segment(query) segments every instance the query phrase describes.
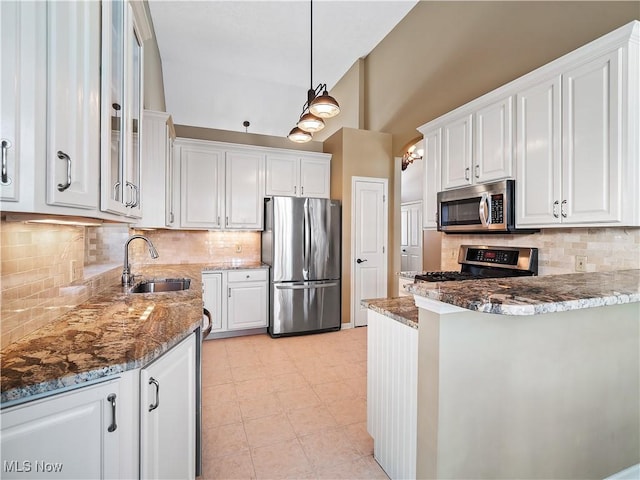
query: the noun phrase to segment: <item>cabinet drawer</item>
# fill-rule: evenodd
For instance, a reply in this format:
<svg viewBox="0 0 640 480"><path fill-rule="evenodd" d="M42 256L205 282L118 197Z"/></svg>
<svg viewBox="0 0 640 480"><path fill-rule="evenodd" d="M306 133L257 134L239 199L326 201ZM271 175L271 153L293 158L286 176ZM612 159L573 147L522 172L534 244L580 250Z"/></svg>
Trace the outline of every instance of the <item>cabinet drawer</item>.
<svg viewBox="0 0 640 480"><path fill-rule="evenodd" d="M255 281L267 281L268 277L268 270L264 269L251 269L253 270L248 270L228 271L227 276L228 282Z"/></svg>

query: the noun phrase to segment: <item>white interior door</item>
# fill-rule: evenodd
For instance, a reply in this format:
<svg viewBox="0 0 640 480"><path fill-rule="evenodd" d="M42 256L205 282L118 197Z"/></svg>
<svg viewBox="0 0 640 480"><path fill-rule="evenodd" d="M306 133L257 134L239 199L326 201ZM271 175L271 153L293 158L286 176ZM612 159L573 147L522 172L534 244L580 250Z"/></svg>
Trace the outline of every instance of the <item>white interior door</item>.
<svg viewBox="0 0 640 480"><path fill-rule="evenodd" d="M367 326L367 309L361 305L361 300L366 299L387 297L387 249L388 227L388 211L386 202L388 183L387 179L360 177L352 177L352 256L351 260L353 265L351 305L352 319L354 326Z"/></svg>
<svg viewBox="0 0 640 480"><path fill-rule="evenodd" d="M401 205L401 271L422 271L422 202L409 202Z"/></svg>

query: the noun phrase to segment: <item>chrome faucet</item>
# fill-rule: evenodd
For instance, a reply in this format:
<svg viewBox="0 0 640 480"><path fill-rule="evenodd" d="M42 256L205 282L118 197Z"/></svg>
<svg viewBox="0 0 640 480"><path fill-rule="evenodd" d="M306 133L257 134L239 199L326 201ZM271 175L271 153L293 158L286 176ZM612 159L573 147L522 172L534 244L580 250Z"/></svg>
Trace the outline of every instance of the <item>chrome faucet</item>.
<svg viewBox="0 0 640 480"><path fill-rule="evenodd" d="M142 235L133 235L125 242L124 251L124 265L122 277L122 286L129 286L133 282L134 276L130 272L130 267L128 259L128 248L131 241L138 238L144 240L148 245L149 253L151 257L155 259L159 256L157 251L150 240L146 237Z"/></svg>

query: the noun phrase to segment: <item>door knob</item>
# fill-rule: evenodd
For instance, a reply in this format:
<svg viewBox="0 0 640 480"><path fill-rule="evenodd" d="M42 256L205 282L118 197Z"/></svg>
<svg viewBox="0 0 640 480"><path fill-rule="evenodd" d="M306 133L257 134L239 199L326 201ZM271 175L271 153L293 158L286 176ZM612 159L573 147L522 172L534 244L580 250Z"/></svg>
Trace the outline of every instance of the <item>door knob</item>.
<svg viewBox="0 0 640 480"><path fill-rule="evenodd" d="M359 258L355 261L359 264L360 264L367 261L366 259L364 260L363 260Z"/></svg>

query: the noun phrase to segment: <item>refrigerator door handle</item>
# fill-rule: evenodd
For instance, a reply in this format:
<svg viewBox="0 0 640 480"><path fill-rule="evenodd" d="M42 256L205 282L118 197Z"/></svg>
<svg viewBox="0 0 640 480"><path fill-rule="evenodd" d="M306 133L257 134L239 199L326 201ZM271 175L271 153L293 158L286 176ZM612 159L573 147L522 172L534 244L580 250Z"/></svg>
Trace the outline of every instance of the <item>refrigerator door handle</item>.
<svg viewBox="0 0 640 480"><path fill-rule="evenodd" d="M276 289L289 290L308 289L325 288L338 286L338 283L334 282L329 283L311 284L278 285L274 285Z"/></svg>
<svg viewBox="0 0 640 480"><path fill-rule="evenodd" d="M311 243L310 221L309 212L309 202L305 200L304 207L303 226L304 236L303 243L304 241L303 253L304 257L303 270L303 274L305 279L310 279L310 269Z"/></svg>

